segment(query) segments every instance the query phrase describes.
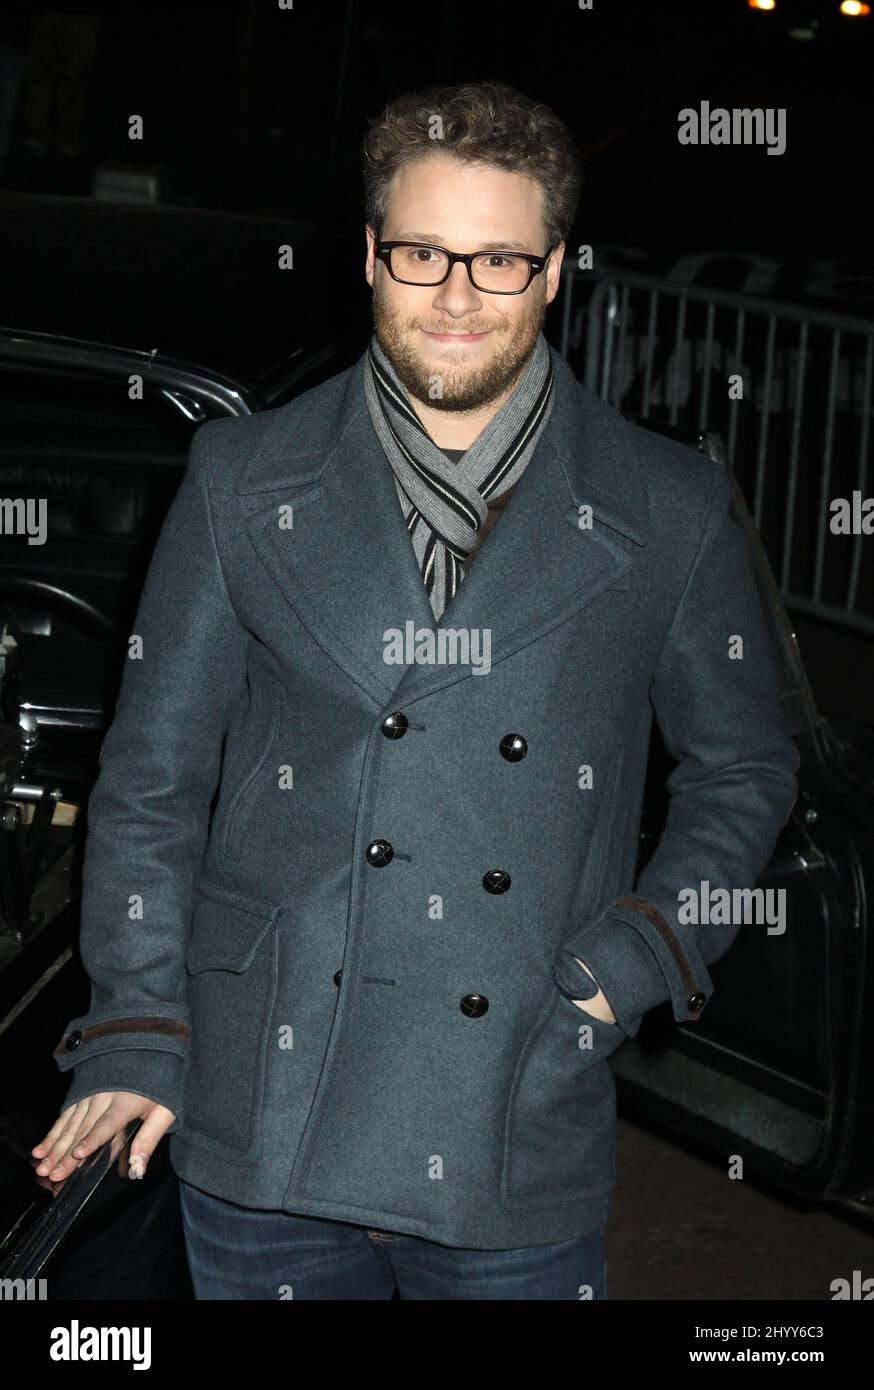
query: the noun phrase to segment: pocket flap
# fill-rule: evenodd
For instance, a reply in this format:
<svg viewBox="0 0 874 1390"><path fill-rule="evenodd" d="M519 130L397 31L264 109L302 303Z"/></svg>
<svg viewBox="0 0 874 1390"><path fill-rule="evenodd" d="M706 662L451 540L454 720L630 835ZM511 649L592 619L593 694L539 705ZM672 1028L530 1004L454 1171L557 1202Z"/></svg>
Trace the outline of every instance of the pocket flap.
<svg viewBox="0 0 874 1390"><path fill-rule="evenodd" d="M267 904L204 880L198 880L195 885L194 905L191 930L186 947L185 964L190 973L211 969L218 969L241 973L248 969L263 939L275 920L281 915L282 907Z"/></svg>

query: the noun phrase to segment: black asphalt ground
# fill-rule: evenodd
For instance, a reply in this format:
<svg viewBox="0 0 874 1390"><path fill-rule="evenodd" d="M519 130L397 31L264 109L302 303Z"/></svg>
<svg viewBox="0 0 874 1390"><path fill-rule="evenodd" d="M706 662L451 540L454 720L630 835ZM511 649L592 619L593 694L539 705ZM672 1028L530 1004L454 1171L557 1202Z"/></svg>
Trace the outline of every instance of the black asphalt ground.
<svg viewBox="0 0 874 1390"><path fill-rule="evenodd" d="M610 1299L647 1300L831 1300L831 1281L861 1270L863 1278L874 1277L874 1224L840 1207L796 1201L784 1193L769 1189L750 1178L730 1181L718 1158L660 1135L620 1116L617 1141L618 1178L607 1228L608 1295Z"/></svg>

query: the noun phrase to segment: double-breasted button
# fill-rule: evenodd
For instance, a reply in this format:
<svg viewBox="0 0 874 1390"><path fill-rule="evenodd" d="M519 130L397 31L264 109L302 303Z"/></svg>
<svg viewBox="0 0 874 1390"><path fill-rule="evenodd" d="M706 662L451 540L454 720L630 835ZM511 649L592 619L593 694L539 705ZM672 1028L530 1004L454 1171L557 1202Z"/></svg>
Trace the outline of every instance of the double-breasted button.
<svg viewBox="0 0 874 1390"><path fill-rule="evenodd" d="M384 719L380 726L381 733L388 739L398 739L404 736L409 728L409 720L403 712L398 711L391 714Z"/></svg>
<svg viewBox="0 0 874 1390"><path fill-rule="evenodd" d="M507 734L500 740L499 749L502 756L509 762L518 762L526 756L528 749L527 741L519 734Z"/></svg>
<svg viewBox="0 0 874 1390"><path fill-rule="evenodd" d="M483 877L482 884L486 891L492 894L500 894L505 893L509 889L511 882L511 876L505 871L499 869L495 869L487 872Z"/></svg>
<svg viewBox="0 0 874 1390"><path fill-rule="evenodd" d="M66 1038L65 1047L67 1051L72 1051L77 1049L80 1045L83 1039L83 1032L80 1030L75 1030Z"/></svg>
<svg viewBox="0 0 874 1390"><path fill-rule="evenodd" d="M382 839L378 839L367 845L366 854L368 862L375 867L383 867L391 861L394 855L394 850L389 841Z"/></svg>
<svg viewBox="0 0 874 1390"><path fill-rule="evenodd" d="M687 1006L690 1011L700 1011L706 1002L707 996L702 992L697 992L689 997L687 1001Z"/></svg>
<svg viewBox="0 0 874 1390"><path fill-rule="evenodd" d="M338 969L334 974L333 978L333 982L335 986L339 986L341 982L342 970Z"/></svg>
<svg viewBox="0 0 874 1390"><path fill-rule="evenodd" d="M487 998L478 994L471 994L464 997L460 1002L459 1006L462 1012L468 1017L475 1018L480 1017L486 1013L489 1007L489 1002Z"/></svg>

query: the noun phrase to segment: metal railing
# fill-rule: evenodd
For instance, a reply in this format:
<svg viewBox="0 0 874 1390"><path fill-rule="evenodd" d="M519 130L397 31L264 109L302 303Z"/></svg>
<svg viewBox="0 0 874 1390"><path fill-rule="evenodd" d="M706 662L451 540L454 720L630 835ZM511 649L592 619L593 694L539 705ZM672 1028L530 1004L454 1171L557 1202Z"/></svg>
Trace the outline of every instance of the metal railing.
<svg viewBox="0 0 874 1390"><path fill-rule="evenodd" d="M861 531L862 517L874 529L874 512L861 512L869 494L869 456L874 378L874 322L608 267L595 275L566 262L563 273L559 348L589 388L634 420L670 426L690 438L704 430L721 434L787 606L866 633L874 633L874 536ZM846 499L853 528L848 535L834 532L831 502Z"/></svg>

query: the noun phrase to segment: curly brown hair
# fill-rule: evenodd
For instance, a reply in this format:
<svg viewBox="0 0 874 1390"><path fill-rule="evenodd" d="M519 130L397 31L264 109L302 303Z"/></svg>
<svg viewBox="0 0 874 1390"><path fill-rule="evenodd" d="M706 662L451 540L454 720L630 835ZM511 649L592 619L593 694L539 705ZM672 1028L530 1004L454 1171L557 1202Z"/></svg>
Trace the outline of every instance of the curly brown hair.
<svg viewBox="0 0 874 1390"><path fill-rule="evenodd" d="M472 81L457 85L435 86L393 98L378 116L369 119L362 152L365 216L380 238L390 189L395 174L404 165L440 152L466 163L485 164L511 172L524 173L537 182L543 192L543 212L550 246L566 240L575 215L582 181L581 159L567 127L547 105L531 100L510 85L496 81ZM434 118L439 116L442 127L440 138L433 137Z"/></svg>

